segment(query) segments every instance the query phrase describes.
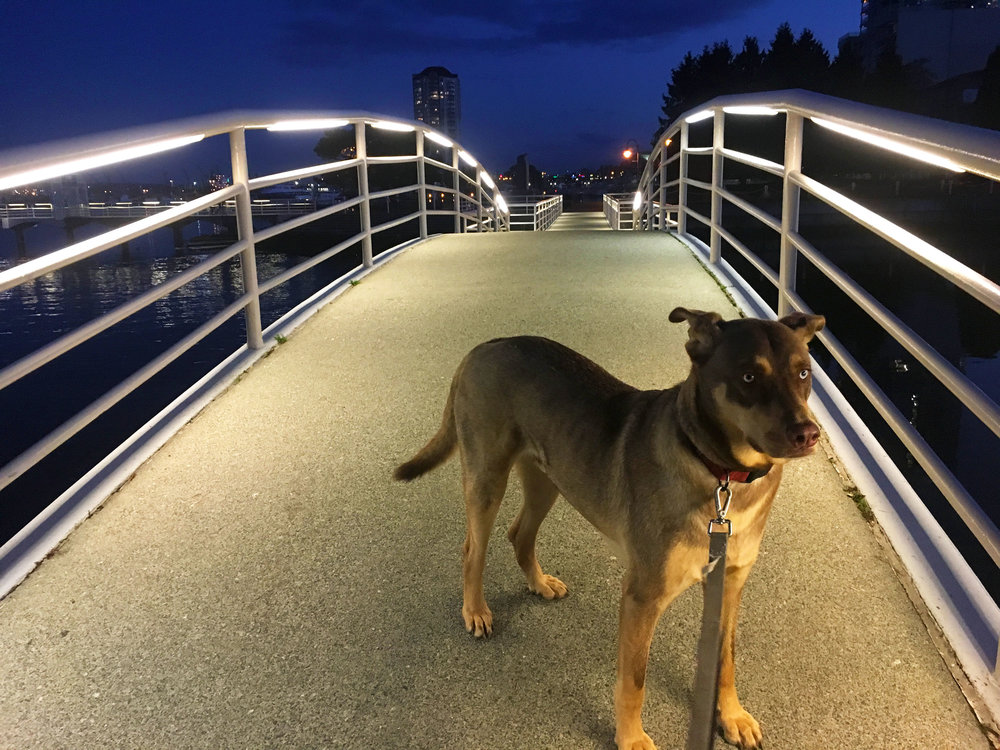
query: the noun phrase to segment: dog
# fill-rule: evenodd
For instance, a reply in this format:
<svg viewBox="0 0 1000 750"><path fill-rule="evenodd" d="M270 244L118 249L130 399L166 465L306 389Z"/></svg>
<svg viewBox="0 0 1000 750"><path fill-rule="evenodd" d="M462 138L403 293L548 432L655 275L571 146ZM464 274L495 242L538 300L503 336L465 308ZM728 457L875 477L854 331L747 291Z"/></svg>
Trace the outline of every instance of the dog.
<svg viewBox="0 0 1000 750"><path fill-rule="evenodd" d="M619 614L619 644L614 702L616 743L621 750L656 750L641 721L648 654L655 626L666 607L686 588L701 580L708 555L708 524L716 515L714 492L723 482L733 481L728 518L733 526L726 561L722 623L723 632L716 714L724 739L742 748L759 748L763 736L758 722L740 705L735 687L733 658L737 612L744 584L756 557L785 461L811 454L821 434L806 403L811 390L811 367L807 344L826 323L823 316L795 313L774 321L750 319L723 320L719 314L677 307L668 316L672 323L688 322L687 352L692 363L686 379L668 390L641 391L621 381L585 357L554 341L530 336L496 339L472 348L454 374L439 430L417 454L395 470L394 478L408 482L444 463L458 448L468 526L463 548L463 618L466 630L478 637L491 635L494 620L483 594L483 575L487 542L512 469L517 469L523 488L523 505L507 533L531 591L549 600L566 596L566 584L541 570L534 547L539 526L560 494L624 553L625 571Z"/></svg>

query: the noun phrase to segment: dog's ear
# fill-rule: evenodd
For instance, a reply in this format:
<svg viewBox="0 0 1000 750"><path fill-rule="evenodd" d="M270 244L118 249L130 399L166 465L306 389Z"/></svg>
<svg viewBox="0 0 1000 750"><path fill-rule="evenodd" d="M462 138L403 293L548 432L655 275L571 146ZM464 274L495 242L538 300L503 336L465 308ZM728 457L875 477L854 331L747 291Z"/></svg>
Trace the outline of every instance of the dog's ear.
<svg viewBox="0 0 1000 750"><path fill-rule="evenodd" d="M787 315L778 321L791 329L806 343L810 341L818 331L822 330L825 326L825 317L820 315L811 315L799 312Z"/></svg>
<svg viewBox="0 0 1000 750"><path fill-rule="evenodd" d="M714 349L721 334L722 317L714 312L707 312L677 307L669 315L669 321L677 323L687 321L689 325L689 339L685 347L691 359L696 362L702 362L706 360Z"/></svg>

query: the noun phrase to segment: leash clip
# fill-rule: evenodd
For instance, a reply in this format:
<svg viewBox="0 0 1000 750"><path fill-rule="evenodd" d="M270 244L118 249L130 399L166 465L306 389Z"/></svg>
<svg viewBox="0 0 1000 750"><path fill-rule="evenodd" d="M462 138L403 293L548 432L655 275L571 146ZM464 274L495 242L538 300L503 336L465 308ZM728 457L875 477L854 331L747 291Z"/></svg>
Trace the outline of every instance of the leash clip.
<svg viewBox="0 0 1000 750"><path fill-rule="evenodd" d="M725 525L727 532L727 536L732 536L732 530L731 522L726 518L732 498L732 491L729 486L729 473L727 472L725 480L720 479L718 486L715 491L715 500L716 518L710 521L708 525L708 532L710 536L715 532L713 527Z"/></svg>

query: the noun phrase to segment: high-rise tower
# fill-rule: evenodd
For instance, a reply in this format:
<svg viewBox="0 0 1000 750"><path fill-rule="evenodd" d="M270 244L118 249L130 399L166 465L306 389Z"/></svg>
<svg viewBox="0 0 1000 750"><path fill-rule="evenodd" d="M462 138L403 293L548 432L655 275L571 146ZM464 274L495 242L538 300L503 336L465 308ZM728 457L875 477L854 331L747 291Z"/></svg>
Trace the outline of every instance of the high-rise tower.
<svg viewBox="0 0 1000 750"><path fill-rule="evenodd" d="M428 67L421 72L412 76L413 90L414 118L427 124L447 134L456 140L459 139L461 115L459 77L442 67Z"/></svg>
<svg viewBox="0 0 1000 750"><path fill-rule="evenodd" d="M880 56L887 52L897 52L904 64L920 61L936 82L983 69L990 54L1000 42L1000 0L861 0L861 18L860 49L865 67L870 70L875 67Z"/></svg>

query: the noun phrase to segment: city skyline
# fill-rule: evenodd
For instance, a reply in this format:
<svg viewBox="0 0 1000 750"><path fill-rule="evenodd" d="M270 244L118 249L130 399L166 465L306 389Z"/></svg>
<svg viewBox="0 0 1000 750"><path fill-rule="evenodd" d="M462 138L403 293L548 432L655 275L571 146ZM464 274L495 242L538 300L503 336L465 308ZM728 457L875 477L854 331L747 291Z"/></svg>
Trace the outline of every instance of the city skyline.
<svg viewBox="0 0 1000 750"><path fill-rule="evenodd" d="M0 149L233 109L361 110L410 119L412 115L412 73L433 64L448 68L462 79L462 143L493 172L503 172L523 152L549 173L611 164L627 140L645 144L653 133L670 73L686 53L723 40L739 46L745 36L756 36L765 47L780 24L788 21L796 34L809 27L833 56L840 36L858 31L861 5L855 0L790 4L771 1L715 3L709 10L692 2L635 2L606 9L601 3L577 0L556 8L515 1L499 11L473 2L442 17L430 3L386 0L335 12L322 3L294 3L287 0L224 2L207 17L193 1L180 0L167 8L76 4L58 0L43 7L23 3L6 11L12 27L28 30L12 36L0 54L7 73L0 90L8 106L0 130Z"/></svg>

